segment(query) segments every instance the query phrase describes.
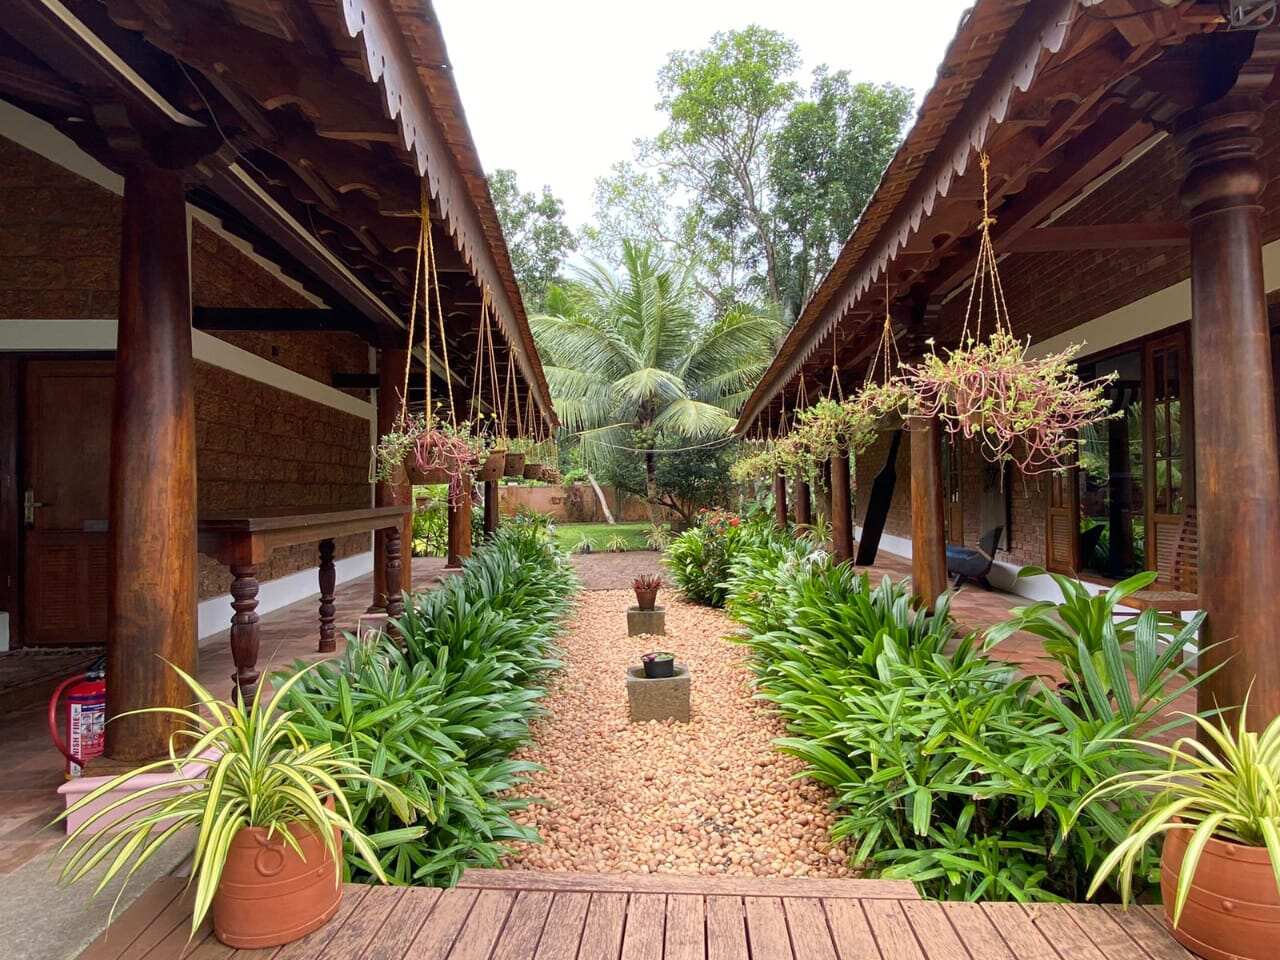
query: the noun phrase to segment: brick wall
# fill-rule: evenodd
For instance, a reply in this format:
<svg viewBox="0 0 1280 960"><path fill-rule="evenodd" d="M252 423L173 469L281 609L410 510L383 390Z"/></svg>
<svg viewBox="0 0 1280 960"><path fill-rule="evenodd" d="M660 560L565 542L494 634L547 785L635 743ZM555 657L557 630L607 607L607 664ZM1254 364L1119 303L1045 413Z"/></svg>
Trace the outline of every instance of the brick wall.
<svg viewBox="0 0 1280 960"><path fill-rule="evenodd" d="M368 481L369 421L199 361L195 367L198 492L201 511L209 514L282 508L302 511L362 507L371 503ZM0 136L0 319L99 319L117 316L121 202L113 193ZM310 306L310 302L235 246L197 222L192 233L192 301L201 306L281 308ZM366 371L369 357L364 342L351 333L274 333L240 332L216 334L220 339L326 385L334 372ZM266 580L316 566L314 544L276 551L259 575ZM199 590L201 599L228 591L231 576L209 557L199 557ZM368 535L357 535L338 542L336 556L341 559L369 549Z"/></svg>

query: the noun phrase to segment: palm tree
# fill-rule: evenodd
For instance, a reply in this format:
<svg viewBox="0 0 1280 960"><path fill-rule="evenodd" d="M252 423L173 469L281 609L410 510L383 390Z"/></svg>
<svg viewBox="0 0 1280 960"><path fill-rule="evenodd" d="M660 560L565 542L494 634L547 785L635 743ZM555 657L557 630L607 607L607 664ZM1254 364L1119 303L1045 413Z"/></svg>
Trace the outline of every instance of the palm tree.
<svg viewBox="0 0 1280 960"><path fill-rule="evenodd" d="M654 244L629 241L623 243L620 276L599 262L590 261L567 283L551 287L546 298L547 312L531 320L556 408L566 429L577 434L587 455L609 446L622 446L632 439L644 451L647 495L651 517L656 520L656 450L659 442L699 443L730 434L740 407L770 360L780 327L775 318L745 306L734 306L710 322L699 321L693 306L695 290L692 264L675 264L665 259Z"/></svg>

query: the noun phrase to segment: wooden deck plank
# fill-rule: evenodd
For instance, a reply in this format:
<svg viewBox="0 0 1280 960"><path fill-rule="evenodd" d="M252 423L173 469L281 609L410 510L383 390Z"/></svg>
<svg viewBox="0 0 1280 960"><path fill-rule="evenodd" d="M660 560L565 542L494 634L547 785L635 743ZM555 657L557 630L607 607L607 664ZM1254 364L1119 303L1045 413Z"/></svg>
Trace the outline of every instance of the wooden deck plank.
<svg viewBox="0 0 1280 960"><path fill-rule="evenodd" d="M1105 904L1100 908L1118 925L1154 960L1194 960L1194 956L1175 940L1169 930L1163 906L1154 908L1154 913L1136 906L1125 909L1117 904Z"/></svg>
<svg viewBox="0 0 1280 960"><path fill-rule="evenodd" d="M369 886L360 906L333 936L319 954L319 960L349 960L360 956L381 931L388 918L404 896L404 888L381 886Z"/></svg>
<svg viewBox="0 0 1280 960"><path fill-rule="evenodd" d="M478 891L454 889L442 890L433 909L404 954L404 960L445 960L452 948L478 896Z"/></svg>
<svg viewBox="0 0 1280 960"><path fill-rule="evenodd" d="M536 960L576 960L579 945L591 897L587 892L561 892L554 895L546 920L536 955Z"/></svg>
<svg viewBox="0 0 1280 960"><path fill-rule="evenodd" d="M516 896L513 891L481 890L478 894L474 905L448 956L450 960L488 960L503 930Z"/></svg>
<svg viewBox="0 0 1280 960"><path fill-rule="evenodd" d="M662 960L664 945L666 895L659 893L638 893L631 896L628 903L624 938L620 960Z"/></svg>
<svg viewBox="0 0 1280 960"><path fill-rule="evenodd" d="M409 888L404 890L391 921L384 924L367 948L361 960L402 960L438 902L442 891L435 888Z"/></svg>
<svg viewBox="0 0 1280 960"><path fill-rule="evenodd" d="M1003 939L978 903L952 901L939 903L941 908L971 955L982 960L1022 960L1013 956Z"/></svg>
<svg viewBox="0 0 1280 960"><path fill-rule="evenodd" d="M619 954L623 939L624 926L626 921L628 895L621 893L592 893L583 929L579 951L579 957L617 958Z"/></svg>
<svg viewBox="0 0 1280 960"><path fill-rule="evenodd" d="M1017 960L1058 960L1059 955L1032 922L1020 905L1015 902L982 903L981 909L994 926Z"/></svg>
<svg viewBox="0 0 1280 960"><path fill-rule="evenodd" d="M206 919L195 934L190 933L189 912L170 932L143 955L143 960L177 960L185 957L196 947L212 937L212 919Z"/></svg>
<svg viewBox="0 0 1280 960"><path fill-rule="evenodd" d="M1072 905L1058 904L1027 904L1022 907L1031 921L1060 954L1076 960L1108 960L1105 956L1069 915Z"/></svg>
<svg viewBox="0 0 1280 960"><path fill-rule="evenodd" d="M824 906L833 940L839 957L843 960L883 960L861 904L855 901L825 901Z"/></svg>
<svg viewBox="0 0 1280 960"><path fill-rule="evenodd" d="M792 946L796 960L838 960L837 954L828 925L822 900L799 897L790 897L782 899Z"/></svg>
<svg viewBox="0 0 1280 960"><path fill-rule="evenodd" d="M703 897L694 895L670 895L667 899L664 960L706 960L706 905Z"/></svg>
<svg viewBox="0 0 1280 960"><path fill-rule="evenodd" d="M511 910L504 933L494 951L492 960L532 960L541 938L553 896L549 891L520 891Z"/></svg>
<svg viewBox="0 0 1280 960"><path fill-rule="evenodd" d="M182 960L228 960L235 953L234 949L222 943L211 933L201 942L196 943L189 951L181 954Z"/></svg>
<svg viewBox="0 0 1280 960"><path fill-rule="evenodd" d="M753 958L769 958L773 960L791 960L793 956L782 899L775 897L752 897L745 900L748 940Z"/></svg>
<svg viewBox="0 0 1280 960"><path fill-rule="evenodd" d="M833 880L802 878L711 877L670 874L616 874L488 869L472 869L464 872L457 886L465 888L637 893L651 893L759 897L795 896L817 898L916 900L920 897L909 881L859 879Z"/></svg>
<svg viewBox="0 0 1280 960"><path fill-rule="evenodd" d="M966 949L939 903L926 901L909 901L901 904L902 909L917 938L929 960L970 960L970 951Z"/></svg>
<svg viewBox="0 0 1280 960"><path fill-rule="evenodd" d="M871 929L884 960L919 960L922 956L921 950L900 903L893 901L865 901L863 905Z"/></svg>
<svg viewBox="0 0 1280 960"><path fill-rule="evenodd" d="M280 947L273 955L274 960L315 960L334 937L338 935L347 922L363 903L371 887L364 885L347 885L344 889L342 898L334 917L322 927L299 939Z"/></svg>
<svg viewBox="0 0 1280 960"><path fill-rule="evenodd" d="M1068 916L1083 932L1101 953L1110 960L1132 960L1136 957L1142 960L1147 960L1148 954L1129 935L1096 904L1076 904L1069 908Z"/></svg>
<svg viewBox="0 0 1280 960"><path fill-rule="evenodd" d="M79 960L116 960L142 934L152 926L158 915L168 907L183 891L184 881L178 878L165 878L158 881L141 894L127 910L123 913L85 949Z"/></svg>
<svg viewBox="0 0 1280 960"><path fill-rule="evenodd" d="M719 896L708 896L705 900L707 936L707 960L749 960L743 900L739 897Z"/></svg>

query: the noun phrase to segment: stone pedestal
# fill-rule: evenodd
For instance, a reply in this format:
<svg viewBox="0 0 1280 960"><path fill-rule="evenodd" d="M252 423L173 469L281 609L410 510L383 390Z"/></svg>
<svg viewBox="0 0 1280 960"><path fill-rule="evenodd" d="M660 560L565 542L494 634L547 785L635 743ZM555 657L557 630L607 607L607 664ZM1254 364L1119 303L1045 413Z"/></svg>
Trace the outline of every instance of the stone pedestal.
<svg viewBox="0 0 1280 960"><path fill-rule="evenodd" d="M665 635L665 607L658 606L651 610L643 610L636 606L632 606L627 609L628 636L633 636L645 634L652 635Z"/></svg>
<svg viewBox="0 0 1280 960"><path fill-rule="evenodd" d="M645 678L642 665L628 669L626 681L631 722L672 719L687 723L690 718L690 676L686 666L676 662L673 677L657 678Z"/></svg>

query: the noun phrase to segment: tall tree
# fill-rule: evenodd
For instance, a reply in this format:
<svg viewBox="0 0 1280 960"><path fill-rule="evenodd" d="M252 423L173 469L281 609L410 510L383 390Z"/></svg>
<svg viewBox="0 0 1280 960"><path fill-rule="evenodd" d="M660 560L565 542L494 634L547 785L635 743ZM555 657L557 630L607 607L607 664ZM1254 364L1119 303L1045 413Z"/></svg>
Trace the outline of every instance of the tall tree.
<svg viewBox="0 0 1280 960"><path fill-rule="evenodd" d="M771 357L778 325L770 315L738 305L709 322L699 322L693 307L692 264L665 260L656 244L626 241L622 243L620 275L595 260L577 271L572 283L551 286L547 299L548 313L533 316L531 323L556 408L566 429L579 435L585 455L632 444L643 452L650 517L657 519L656 449L665 442L697 443L730 433L736 414Z"/></svg>
<svg viewBox="0 0 1280 960"><path fill-rule="evenodd" d="M780 33L751 25L743 30L715 34L706 49L673 52L659 74L660 107L668 121L656 138L636 141L636 162L617 165L596 184L596 225L586 231L587 244L598 253L616 255L618 237L639 235L659 239L673 256L696 257L700 267L696 280L709 305L703 312L711 316L731 303L748 300L776 305L787 320L796 316L863 209L902 134L911 106L911 92L895 85L851 84L847 72L816 68L807 98L791 78L800 64L796 45Z"/></svg>
<svg viewBox="0 0 1280 960"><path fill-rule="evenodd" d="M528 312L542 310L548 287L556 277L564 260L578 245L573 231L564 223L564 205L545 184L540 193L521 191L515 170L498 168L489 177L489 187L508 246L514 271Z"/></svg>
<svg viewBox="0 0 1280 960"><path fill-rule="evenodd" d="M708 47L698 51L674 51L658 75L659 107L668 113L668 125L647 148L662 168L701 201L723 230L734 230L742 222L749 224L764 262L765 293L773 304L781 301L774 233L767 189L769 142L773 131L798 93L797 85L788 78L801 64L797 45L780 33L753 24L745 29L714 34Z"/></svg>
<svg viewBox="0 0 1280 960"><path fill-rule="evenodd" d="M841 243L848 236L875 189L895 150L913 103L910 90L890 84L851 83L847 71L830 72L825 65L816 68L809 98L793 104L770 143L769 174L780 290L785 314L795 317L831 265Z"/></svg>

